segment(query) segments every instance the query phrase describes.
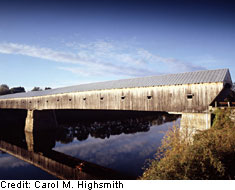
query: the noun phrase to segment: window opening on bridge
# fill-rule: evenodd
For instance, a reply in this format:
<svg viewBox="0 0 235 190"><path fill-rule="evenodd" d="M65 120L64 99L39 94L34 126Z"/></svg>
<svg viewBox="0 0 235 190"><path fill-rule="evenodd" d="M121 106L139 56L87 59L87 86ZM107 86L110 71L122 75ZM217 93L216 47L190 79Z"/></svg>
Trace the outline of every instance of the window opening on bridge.
<svg viewBox="0 0 235 190"><path fill-rule="evenodd" d="M71 97L69 100L70 101L72 101Z"/></svg>
<svg viewBox="0 0 235 190"><path fill-rule="evenodd" d="M28 103L33 103L31 101Z"/></svg>
<svg viewBox="0 0 235 190"><path fill-rule="evenodd" d="M148 101L149 100L152 99L152 96L147 96Z"/></svg>
<svg viewBox="0 0 235 190"><path fill-rule="evenodd" d="M192 99L194 95L192 94L187 94L187 99Z"/></svg>
<svg viewBox="0 0 235 190"><path fill-rule="evenodd" d="M83 100L85 101L86 99L84 96Z"/></svg>
<svg viewBox="0 0 235 190"><path fill-rule="evenodd" d="M46 100L47 103L50 101Z"/></svg>
<svg viewBox="0 0 235 190"><path fill-rule="evenodd" d="M125 96L121 96L121 99L124 100L125 98Z"/></svg>
<svg viewBox="0 0 235 190"><path fill-rule="evenodd" d="M101 97L100 100L104 100L104 97Z"/></svg>
<svg viewBox="0 0 235 190"><path fill-rule="evenodd" d="M59 100L60 99L57 99L57 103Z"/></svg>
<svg viewBox="0 0 235 190"><path fill-rule="evenodd" d="M40 101L37 101L38 104Z"/></svg>

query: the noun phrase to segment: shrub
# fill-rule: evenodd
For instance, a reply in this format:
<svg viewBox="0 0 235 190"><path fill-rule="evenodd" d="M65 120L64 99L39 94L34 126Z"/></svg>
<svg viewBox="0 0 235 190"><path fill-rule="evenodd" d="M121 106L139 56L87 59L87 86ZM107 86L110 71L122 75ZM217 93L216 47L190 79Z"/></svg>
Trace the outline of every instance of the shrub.
<svg viewBox="0 0 235 190"><path fill-rule="evenodd" d="M182 138L181 132L179 127L174 127L167 132L157 153L155 159L151 163L149 168L144 173L141 179L235 179L235 124L231 120L229 116L231 113L231 109L224 110L217 110L215 113L215 121L211 129L200 131L193 137L193 143L189 142L186 137Z"/></svg>
<svg viewBox="0 0 235 190"><path fill-rule="evenodd" d="M43 90L39 87L35 87L30 91L41 91Z"/></svg>

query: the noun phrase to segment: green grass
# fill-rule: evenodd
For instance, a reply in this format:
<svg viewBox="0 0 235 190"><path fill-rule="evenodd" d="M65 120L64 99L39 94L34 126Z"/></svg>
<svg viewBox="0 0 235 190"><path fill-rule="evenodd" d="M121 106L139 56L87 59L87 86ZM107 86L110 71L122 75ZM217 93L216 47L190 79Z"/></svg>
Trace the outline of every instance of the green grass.
<svg viewBox="0 0 235 190"><path fill-rule="evenodd" d="M212 179L235 179L235 124L231 121L230 117L232 109L227 109L223 110L216 110L214 122L212 128L203 131L199 131L193 138L193 142L188 140L188 138L183 139L179 128L175 126L167 132L157 153L155 159L151 161L150 167L145 171L141 179Z"/></svg>

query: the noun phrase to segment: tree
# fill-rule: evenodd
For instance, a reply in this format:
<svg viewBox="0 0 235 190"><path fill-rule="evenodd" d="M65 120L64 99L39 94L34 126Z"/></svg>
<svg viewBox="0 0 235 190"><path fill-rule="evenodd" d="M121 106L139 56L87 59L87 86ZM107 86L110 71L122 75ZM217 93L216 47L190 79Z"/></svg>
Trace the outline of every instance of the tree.
<svg viewBox="0 0 235 190"><path fill-rule="evenodd" d="M39 87L35 87L30 91L41 91L43 90Z"/></svg>
<svg viewBox="0 0 235 190"><path fill-rule="evenodd" d="M45 87L45 90L50 90L52 88L50 87Z"/></svg>
<svg viewBox="0 0 235 190"><path fill-rule="evenodd" d="M4 84L3 83L0 87L0 95L10 94L11 92L9 89L8 85Z"/></svg>
<svg viewBox="0 0 235 190"><path fill-rule="evenodd" d="M24 87L14 87L10 89L10 90L12 94L17 93L25 92L25 91Z"/></svg>
<svg viewBox="0 0 235 190"><path fill-rule="evenodd" d="M23 87L14 87L10 89L9 90L9 86L5 84L1 84L3 85L0 85L0 95L12 94L25 92L25 88Z"/></svg>
<svg viewBox="0 0 235 190"><path fill-rule="evenodd" d="M233 109L217 109L214 113L215 117L211 128L203 131L198 130L196 134L193 136L191 141L188 140L189 136L183 134L181 129L176 126L170 129L165 136L154 160L152 160L148 169L144 173L141 179L145 179L177 180L182 179L186 180L218 179L235 179L235 143L234 139L235 135L235 126L232 117L233 113Z"/></svg>

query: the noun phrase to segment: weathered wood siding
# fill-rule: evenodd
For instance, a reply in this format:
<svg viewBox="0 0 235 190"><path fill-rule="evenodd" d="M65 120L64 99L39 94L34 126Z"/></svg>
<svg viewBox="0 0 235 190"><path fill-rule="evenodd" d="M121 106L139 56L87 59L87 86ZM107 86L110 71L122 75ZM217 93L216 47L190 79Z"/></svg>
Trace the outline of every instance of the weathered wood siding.
<svg viewBox="0 0 235 190"><path fill-rule="evenodd" d="M0 108L27 109L37 110L52 109L91 109L114 110L126 110L149 111L185 112L202 112L208 109L208 106L223 88L224 84L222 83L213 83L191 84L164 86L147 87L135 88L119 89L105 90L70 93L38 97L0 100ZM193 95L192 99L187 98L188 93Z"/></svg>

